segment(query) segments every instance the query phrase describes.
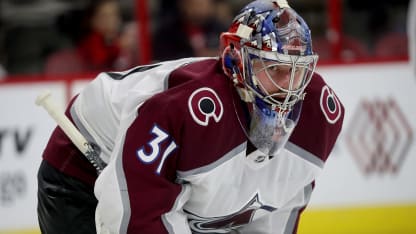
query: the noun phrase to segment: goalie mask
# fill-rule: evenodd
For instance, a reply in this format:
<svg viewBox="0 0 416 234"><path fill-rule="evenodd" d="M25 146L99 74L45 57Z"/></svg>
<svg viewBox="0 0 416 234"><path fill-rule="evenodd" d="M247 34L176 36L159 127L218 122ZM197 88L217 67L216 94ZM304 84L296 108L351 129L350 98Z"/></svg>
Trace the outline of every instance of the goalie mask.
<svg viewBox="0 0 416 234"><path fill-rule="evenodd" d="M286 143L298 121L304 96L304 90L311 80L318 58L313 52L310 31L306 23L288 4L286 0L274 1L259 0L246 5L235 18L228 32L221 34L221 43L223 50L221 57L224 71L233 81L243 101L248 102L251 116L250 123L247 136L257 149L270 156L276 155Z"/></svg>

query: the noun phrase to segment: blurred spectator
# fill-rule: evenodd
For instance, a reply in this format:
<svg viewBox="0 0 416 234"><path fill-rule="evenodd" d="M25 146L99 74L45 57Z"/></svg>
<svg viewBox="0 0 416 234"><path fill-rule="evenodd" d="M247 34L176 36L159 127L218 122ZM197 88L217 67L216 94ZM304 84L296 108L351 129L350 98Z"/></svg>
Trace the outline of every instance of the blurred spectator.
<svg viewBox="0 0 416 234"><path fill-rule="evenodd" d="M175 7L168 12L162 12L163 16L157 29L154 35L153 44L154 47L153 54L155 60L163 60L194 56L214 56L218 55L219 38L218 35L227 29L227 25L221 24L216 17L216 2L213 0L177 0Z"/></svg>
<svg viewBox="0 0 416 234"><path fill-rule="evenodd" d="M218 21L220 23L224 26L228 28L229 27L229 23L233 20L235 13L233 12L232 5L231 6L228 0L215 0L215 17ZM239 10L242 7L238 7Z"/></svg>
<svg viewBox="0 0 416 234"><path fill-rule="evenodd" d="M371 35L370 46L372 50L374 56L380 58L395 58L407 56L407 37L403 25L397 25L395 17L389 12L392 8L391 3L383 2L373 7L369 14L368 29Z"/></svg>
<svg viewBox="0 0 416 234"><path fill-rule="evenodd" d="M139 48L138 47L139 44L137 32L137 24L132 21L131 22L125 23L121 29L121 33L119 37L120 53L115 63L114 64L114 68L118 70L123 70L130 67L138 65L138 56L139 58L138 52Z"/></svg>
<svg viewBox="0 0 416 234"><path fill-rule="evenodd" d="M331 47L331 41L329 36L322 36L313 38L313 46L314 50L319 56L319 60L326 62L333 60L337 61L352 62L359 60L364 60L370 58L370 53L368 49L364 43L356 38L348 35L342 35L341 40L339 57L336 57Z"/></svg>
<svg viewBox="0 0 416 234"><path fill-rule="evenodd" d="M74 11L69 14L63 16L60 24L67 29L67 32L73 41L74 48L66 48L50 55L45 64L45 74L59 74L85 72L94 72L106 70L123 70L136 65L137 59L137 43L136 27L133 22L128 23L123 26L120 6L118 0L92 0L86 10L82 12ZM80 17L82 20L78 22Z"/></svg>
<svg viewBox="0 0 416 234"><path fill-rule="evenodd" d="M374 47L374 54L376 57L383 58L403 58L408 55L408 42L406 34L402 32L389 32L384 35L377 40Z"/></svg>
<svg viewBox="0 0 416 234"><path fill-rule="evenodd" d="M72 48L64 48L53 53L48 56L45 62L44 69L44 74L49 75L56 75L73 74L80 73L84 72L88 70L85 65L82 58L76 49Z"/></svg>
<svg viewBox="0 0 416 234"><path fill-rule="evenodd" d="M91 71L96 71L112 69L125 69L133 65L132 56L127 56L130 52L134 51L137 43L135 35L132 31L135 27L128 27L127 34L123 31L120 33L122 22L120 6L118 0L94 0L86 11L86 33L78 45L79 52L87 69Z"/></svg>

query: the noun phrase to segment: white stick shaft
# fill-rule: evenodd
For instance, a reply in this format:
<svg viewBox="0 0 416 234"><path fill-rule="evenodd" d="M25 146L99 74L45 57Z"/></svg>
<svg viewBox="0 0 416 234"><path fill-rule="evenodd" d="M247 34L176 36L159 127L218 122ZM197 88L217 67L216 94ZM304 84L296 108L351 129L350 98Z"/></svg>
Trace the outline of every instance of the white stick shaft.
<svg viewBox="0 0 416 234"><path fill-rule="evenodd" d="M43 107L56 122L79 150L85 155L89 149L89 143L85 138L74 125L65 114L63 110L57 106L55 102L52 100L50 92L46 92L39 95L36 100L36 104Z"/></svg>

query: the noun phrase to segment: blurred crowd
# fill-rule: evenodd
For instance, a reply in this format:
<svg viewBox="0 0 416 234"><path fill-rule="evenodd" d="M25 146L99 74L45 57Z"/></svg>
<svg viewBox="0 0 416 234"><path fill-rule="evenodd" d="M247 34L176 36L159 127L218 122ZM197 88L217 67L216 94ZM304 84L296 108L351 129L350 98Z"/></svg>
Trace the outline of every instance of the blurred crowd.
<svg viewBox="0 0 416 234"><path fill-rule="evenodd" d="M73 0L1 0L0 5L0 77L8 75L42 74L50 75L75 74L86 72L97 72L107 70L124 70L142 63L139 58L140 45L135 18L134 0ZM308 22L312 29L313 45L320 57L320 62L333 61L352 61L379 58L407 58L406 18L409 0L381 0L376 3L354 0L342 1L342 35L334 35L330 28L326 1L291 0L289 2ZM156 61L194 56L217 56L219 43L218 38L219 34L227 29L236 10L249 1L225 0L149 0L150 27L152 60ZM341 48L336 58L332 46L336 40L340 40ZM59 3L66 6L59 11L52 8ZM42 10L37 10L36 5L41 3ZM42 18L36 15L44 16L45 20L32 20ZM35 14L31 19L30 14Z"/></svg>
<svg viewBox="0 0 416 234"><path fill-rule="evenodd" d="M44 72L47 74L62 74L72 72L81 72L86 71L93 72L97 72L105 70L124 70L137 64L136 57L137 49L136 28L134 22L122 23L121 10L118 0L101 0L91 2L82 14L78 12L69 12L65 19L61 19L63 26L68 26L68 35L72 38L70 46L56 51L47 56L45 63ZM78 22L72 19L76 17L82 20Z"/></svg>

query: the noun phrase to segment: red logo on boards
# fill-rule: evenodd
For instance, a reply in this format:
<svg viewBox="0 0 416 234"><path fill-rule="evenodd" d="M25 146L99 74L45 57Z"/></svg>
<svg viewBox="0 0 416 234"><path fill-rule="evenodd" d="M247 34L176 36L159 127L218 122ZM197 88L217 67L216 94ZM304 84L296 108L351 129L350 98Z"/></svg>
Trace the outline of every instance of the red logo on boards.
<svg viewBox="0 0 416 234"><path fill-rule="evenodd" d="M346 133L346 141L348 148L364 174L379 173L397 173L407 154L413 139L413 134L411 126L399 106L394 99L390 98L386 100L377 100L371 101L363 99L354 114L350 125Z"/></svg>

